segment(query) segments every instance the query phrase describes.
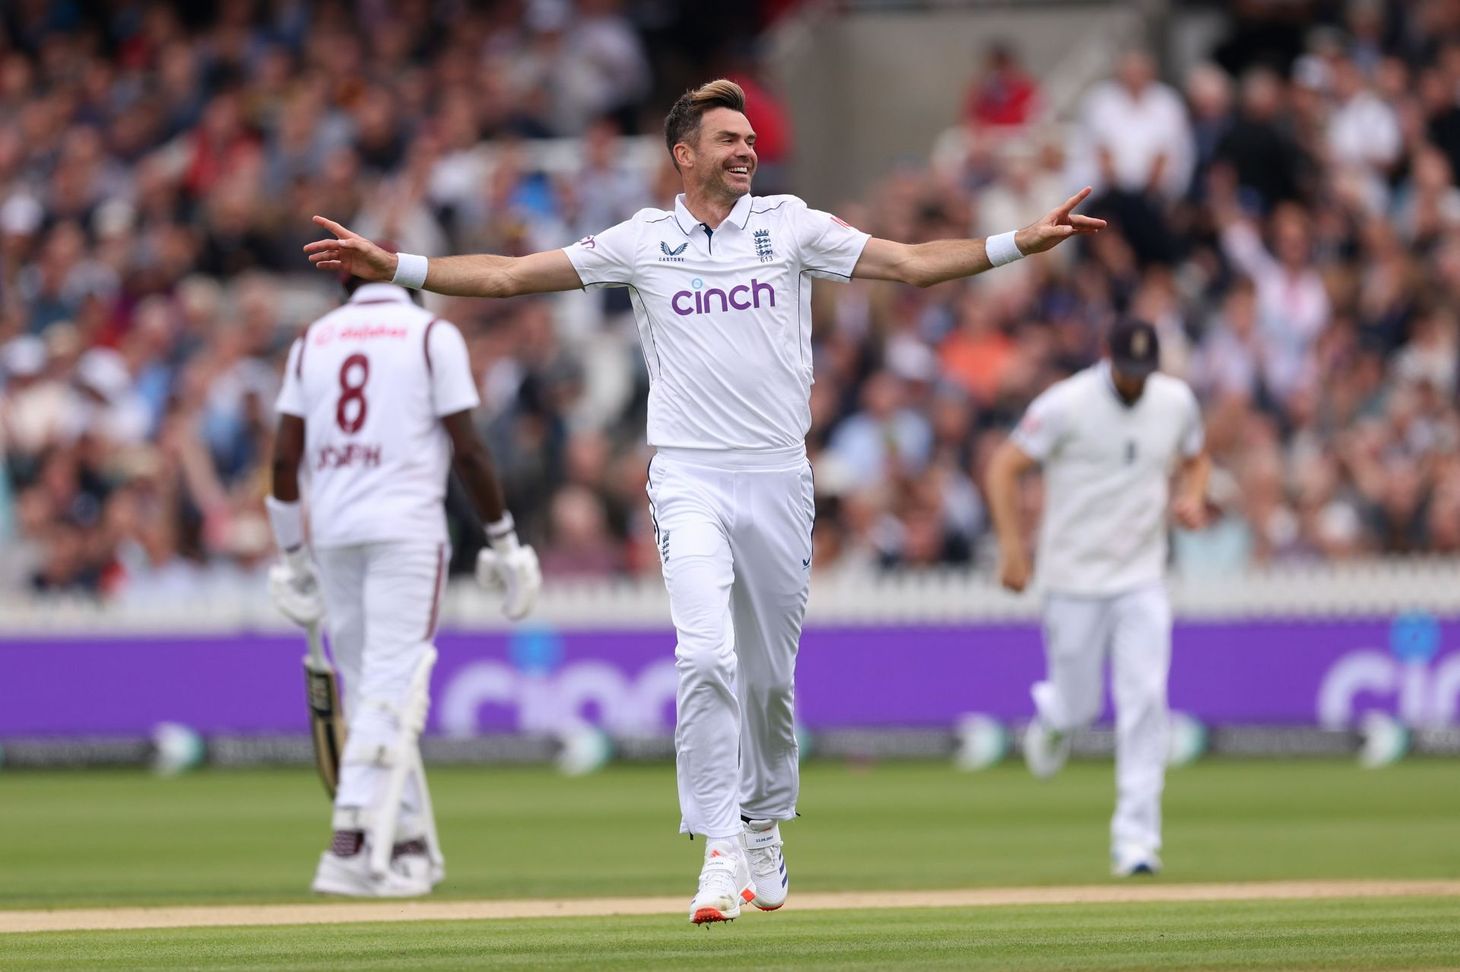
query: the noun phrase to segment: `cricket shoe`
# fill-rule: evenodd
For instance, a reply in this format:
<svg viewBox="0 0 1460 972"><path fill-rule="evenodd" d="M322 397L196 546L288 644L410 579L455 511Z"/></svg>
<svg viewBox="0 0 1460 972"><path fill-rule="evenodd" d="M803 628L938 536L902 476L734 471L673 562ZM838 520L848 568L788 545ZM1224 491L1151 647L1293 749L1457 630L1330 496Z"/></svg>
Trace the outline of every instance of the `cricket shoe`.
<svg viewBox="0 0 1460 972"><path fill-rule="evenodd" d="M1159 874L1161 867L1161 861L1155 851L1139 845L1123 845L1112 850L1112 877L1153 876Z"/></svg>
<svg viewBox="0 0 1460 972"><path fill-rule="evenodd" d="M743 840L755 893L750 903L761 911L773 911L785 904L789 882L785 859L781 849L783 845L777 822L772 820L752 820L745 823Z"/></svg>
<svg viewBox="0 0 1460 972"><path fill-rule="evenodd" d="M425 896L432 890L430 860L423 855L402 855L393 857L385 874L375 878L370 872L368 849L363 846L355 853L344 857L329 850L322 854L311 888L315 893L357 897L378 897L389 898Z"/></svg>
<svg viewBox="0 0 1460 972"><path fill-rule="evenodd" d="M397 842L393 848L393 859L401 862L404 869L411 874L426 874L432 888L441 883L445 877L444 862L437 862L431 858L429 845L426 838L417 838Z"/></svg>
<svg viewBox="0 0 1460 972"><path fill-rule="evenodd" d="M729 921L739 918L741 902L750 902L755 896L749 868L743 856L726 854L714 849L706 859L700 875L698 890L691 903L688 919L695 924Z"/></svg>
<svg viewBox="0 0 1460 972"><path fill-rule="evenodd" d="M1023 737L1023 753L1026 764L1032 775L1041 779L1052 777L1063 767L1069 755L1071 747L1071 737L1069 733L1058 731L1050 727L1038 716L1028 724Z"/></svg>

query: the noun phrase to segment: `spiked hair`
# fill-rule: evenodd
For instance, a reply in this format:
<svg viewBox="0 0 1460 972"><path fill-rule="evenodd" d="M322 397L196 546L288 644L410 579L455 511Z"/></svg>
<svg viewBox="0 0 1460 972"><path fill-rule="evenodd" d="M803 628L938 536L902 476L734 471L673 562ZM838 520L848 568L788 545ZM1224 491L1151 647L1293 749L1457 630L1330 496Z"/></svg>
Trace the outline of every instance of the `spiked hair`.
<svg viewBox="0 0 1460 972"><path fill-rule="evenodd" d="M739 85L726 79L718 79L687 91L675 102L666 117L664 129L667 147L673 159L674 147L681 142L693 142L697 140L701 119L704 113L712 109L721 107L744 113L745 107L745 93Z"/></svg>

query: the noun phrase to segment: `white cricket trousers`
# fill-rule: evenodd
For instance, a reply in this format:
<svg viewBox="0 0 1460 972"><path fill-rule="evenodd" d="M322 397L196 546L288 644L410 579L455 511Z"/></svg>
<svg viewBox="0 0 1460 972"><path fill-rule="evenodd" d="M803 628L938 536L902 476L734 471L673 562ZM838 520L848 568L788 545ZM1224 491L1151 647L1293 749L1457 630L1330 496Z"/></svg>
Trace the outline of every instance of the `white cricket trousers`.
<svg viewBox="0 0 1460 972"><path fill-rule="evenodd" d="M332 654L343 682L348 729L335 801L337 829L367 829L383 798L389 770L374 759L374 754L397 745L403 729L398 715L405 703L414 672L434 637L448 549L438 542L381 542L316 550ZM413 774L406 782L396 829L397 841L424 836L419 784Z"/></svg>
<svg viewBox="0 0 1460 972"><path fill-rule="evenodd" d="M1103 670L1106 657L1110 656L1116 724L1117 803L1111 826L1112 849L1134 846L1154 853L1161 848L1161 801L1168 748L1167 682L1170 664L1172 615L1165 585L1157 584L1111 597L1082 597L1050 593L1043 606L1044 636L1048 668L1046 681L1035 684L1031 693L1041 719L1052 728L1067 732L1090 725L1100 714L1103 701Z"/></svg>
<svg viewBox="0 0 1460 972"><path fill-rule="evenodd" d="M809 589L814 501L811 468L801 448L771 454L660 449L650 464L648 488L662 567L677 635L677 720L675 736L681 831L714 839L739 835L743 818L782 820L793 819L800 785L794 715L794 668Z"/></svg>

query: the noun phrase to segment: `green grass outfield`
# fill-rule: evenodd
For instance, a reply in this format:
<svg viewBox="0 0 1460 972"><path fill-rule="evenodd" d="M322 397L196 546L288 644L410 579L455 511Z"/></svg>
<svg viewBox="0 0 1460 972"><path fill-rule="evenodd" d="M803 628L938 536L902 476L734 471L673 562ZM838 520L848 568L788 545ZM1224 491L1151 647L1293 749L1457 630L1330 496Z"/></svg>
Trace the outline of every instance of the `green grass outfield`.
<svg viewBox="0 0 1460 972"><path fill-rule="evenodd" d="M1413 898L1372 901L1237 902L1221 904L1029 907L781 913L744 918L730 925L696 930L679 917L467 922L425 922L406 925L362 925L9 935L0 940L0 962L6 970L199 968L222 969L457 969L524 968L632 970L647 969L1059 969L1102 970L1455 968L1460 961L1455 902Z"/></svg>
<svg viewBox="0 0 1460 972"><path fill-rule="evenodd" d="M890 763L859 767L813 762L804 773L801 820L784 827L794 884L791 907L706 931L691 928L680 913L651 918L502 921L353 926L25 934L0 936L0 968L163 967L479 967L492 966L681 967L709 957L756 967L1221 968L1460 968L1460 898L918 909L861 913L794 911L795 892L1107 883L1106 830L1114 790L1110 763L1074 763L1053 782L1034 782L1017 764L967 776L941 765ZM235 770L164 780L133 772L0 772L0 908L15 909L305 901L314 861L328 838L328 807L314 777L304 770ZM1460 767L1451 761L1415 760L1374 772L1329 761L1209 762L1173 772L1168 778L1165 881L1187 883L1309 878L1460 878ZM614 767L590 778L567 779L540 768L436 768L431 776L450 873L438 899L691 895L702 846L679 837L671 766Z"/></svg>

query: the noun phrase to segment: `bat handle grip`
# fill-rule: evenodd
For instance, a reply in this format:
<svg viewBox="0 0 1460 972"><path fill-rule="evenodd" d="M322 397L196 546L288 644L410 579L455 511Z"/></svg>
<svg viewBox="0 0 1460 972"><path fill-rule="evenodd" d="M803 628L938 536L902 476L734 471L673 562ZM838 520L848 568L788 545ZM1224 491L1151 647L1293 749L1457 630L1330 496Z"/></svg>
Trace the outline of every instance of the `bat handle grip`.
<svg viewBox="0 0 1460 972"><path fill-rule="evenodd" d="M318 663L324 660L320 626L317 622L309 625L306 629L309 656L312 661Z"/></svg>

